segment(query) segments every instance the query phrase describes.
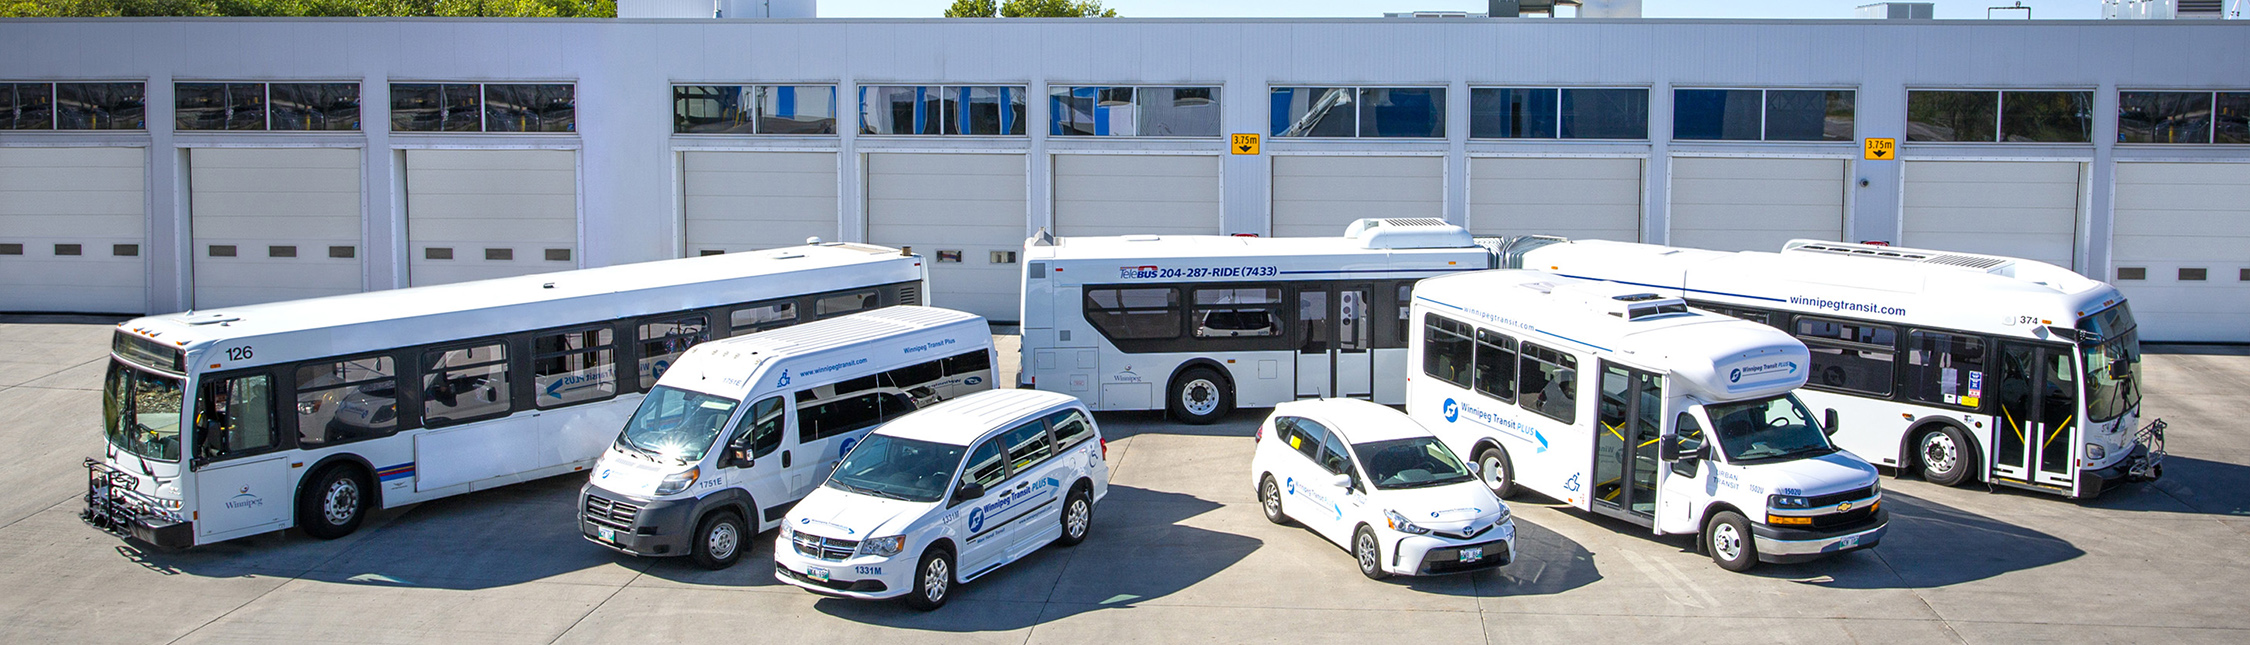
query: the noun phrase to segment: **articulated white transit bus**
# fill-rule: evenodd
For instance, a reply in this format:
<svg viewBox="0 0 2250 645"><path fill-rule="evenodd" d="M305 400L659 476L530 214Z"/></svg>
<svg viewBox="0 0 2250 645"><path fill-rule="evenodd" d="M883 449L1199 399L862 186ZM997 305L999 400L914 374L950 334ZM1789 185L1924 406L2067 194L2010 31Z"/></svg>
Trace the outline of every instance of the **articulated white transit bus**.
<svg viewBox="0 0 2250 645"><path fill-rule="evenodd" d="M1407 412L1456 453L1472 459L1479 477L1501 498L1522 486L1585 510L1653 528L1656 534L1689 534L1723 568L1742 572L1761 562L1796 562L1877 545L1888 526L1875 467L1828 442L1822 423L1793 393L1805 383L1809 357L1805 344L1768 327L1688 308L1685 302L1629 286L1518 270L1498 270L1423 280L1414 290L1411 312L1417 322L1408 354L1417 371L1408 381Z"/></svg>
<svg viewBox="0 0 2250 645"><path fill-rule="evenodd" d="M922 259L895 249L853 244L812 245L136 318L117 326L103 397L104 457L86 460L90 476L82 519L99 528L164 548L198 545L297 526L316 538L336 538L356 530L367 512L584 469L609 445L648 389L688 347L699 342L879 307L918 303L927 283Z"/></svg>
<svg viewBox="0 0 2250 645"><path fill-rule="evenodd" d="M1390 404L1403 403L1408 294L1415 281L1436 275L1491 268L1494 254L1459 227L1426 219L1359 219L1338 238L1263 238L1204 236L1033 237L1025 244L1020 386L1074 395L1096 410L1165 410L1188 423L1210 423L1238 406L1263 407L1302 398L1354 397Z"/></svg>
<svg viewBox="0 0 2250 645"><path fill-rule="evenodd" d="M1503 263L1570 276L1613 281L1685 299L1691 306L1760 322L1793 334L1811 348L1811 372L1805 402L1842 412L1835 443L1879 465L1918 471L1931 482L1953 486L1978 480L2085 499L2123 482L2154 480L2161 475L2164 422L2139 426L2141 352L2128 302L2113 286L2050 264L2008 257L1809 240L1790 241L1781 252L1721 252L1626 243L1530 237L1510 240Z"/></svg>

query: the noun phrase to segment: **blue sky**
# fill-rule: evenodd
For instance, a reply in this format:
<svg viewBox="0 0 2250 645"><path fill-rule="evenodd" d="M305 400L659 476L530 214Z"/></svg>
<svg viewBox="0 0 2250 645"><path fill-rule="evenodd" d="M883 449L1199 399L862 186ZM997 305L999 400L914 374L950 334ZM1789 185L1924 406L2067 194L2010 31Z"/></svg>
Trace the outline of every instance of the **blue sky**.
<svg viewBox="0 0 2250 645"><path fill-rule="evenodd" d="M1485 0L1104 0L1103 4L1129 17L1375 17L1387 12L1426 10L1484 11ZM1851 18L1855 7L1876 0L1643 0L1644 16L1700 18ZM938 17L953 0L818 0L820 17ZM2038 19L2099 19L2101 0L2022 0ZM1984 19L1987 7L2013 4L2014 0L1936 0L1935 12L1940 19Z"/></svg>

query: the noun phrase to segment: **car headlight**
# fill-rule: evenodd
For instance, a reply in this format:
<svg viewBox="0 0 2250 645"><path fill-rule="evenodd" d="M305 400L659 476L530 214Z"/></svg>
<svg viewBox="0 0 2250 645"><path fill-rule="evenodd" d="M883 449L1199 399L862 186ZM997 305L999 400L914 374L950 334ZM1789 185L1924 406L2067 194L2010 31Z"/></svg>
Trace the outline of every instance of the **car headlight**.
<svg viewBox="0 0 2250 645"><path fill-rule="evenodd" d="M654 492L657 495L668 495L678 493L685 490L697 481L700 475L700 466L664 478Z"/></svg>
<svg viewBox="0 0 2250 645"><path fill-rule="evenodd" d="M1393 510L1385 510L1384 515L1390 528L1402 532L1412 534L1428 534L1429 529L1420 527L1405 519L1404 516Z"/></svg>
<svg viewBox="0 0 2250 645"><path fill-rule="evenodd" d="M1508 522L1512 516L1512 512L1510 508L1504 504L1502 504L1497 515L1493 521L1493 525L1497 526Z"/></svg>
<svg viewBox="0 0 2250 645"><path fill-rule="evenodd" d="M2100 444L2088 443L2085 446L2086 459L2091 460L2102 460L2106 455L2106 448Z"/></svg>
<svg viewBox="0 0 2250 645"><path fill-rule="evenodd" d="M1784 495L1769 495L1769 507L1776 509L1792 509L1801 510L1810 508L1810 499L1805 497Z"/></svg>
<svg viewBox="0 0 2250 645"><path fill-rule="evenodd" d="M905 543L905 535L888 537L874 538L862 541L857 548L857 555L887 557L896 555L902 551Z"/></svg>

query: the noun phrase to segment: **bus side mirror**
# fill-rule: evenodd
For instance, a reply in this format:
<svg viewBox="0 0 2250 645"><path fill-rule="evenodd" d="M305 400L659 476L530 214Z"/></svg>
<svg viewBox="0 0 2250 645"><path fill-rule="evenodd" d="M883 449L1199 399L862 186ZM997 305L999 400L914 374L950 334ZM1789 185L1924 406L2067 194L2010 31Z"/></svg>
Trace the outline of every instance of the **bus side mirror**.
<svg viewBox="0 0 2250 645"><path fill-rule="evenodd" d="M953 495L952 502L957 504L977 499L983 497L986 491L981 483L971 482L963 482L957 488Z"/></svg>
<svg viewBox="0 0 2250 645"><path fill-rule="evenodd" d="M1839 430L1839 414L1835 409L1831 408L1825 411L1824 426L1824 435L1832 436Z"/></svg>
<svg viewBox="0 0 2250 645"><path fill-rule="evenodd" d="M1680 435L1670 435L1659 442L1659 457L1661 461L1670 462L1703 460L1708 458L1708 448L1707 444L1689 439Z"/></svg>

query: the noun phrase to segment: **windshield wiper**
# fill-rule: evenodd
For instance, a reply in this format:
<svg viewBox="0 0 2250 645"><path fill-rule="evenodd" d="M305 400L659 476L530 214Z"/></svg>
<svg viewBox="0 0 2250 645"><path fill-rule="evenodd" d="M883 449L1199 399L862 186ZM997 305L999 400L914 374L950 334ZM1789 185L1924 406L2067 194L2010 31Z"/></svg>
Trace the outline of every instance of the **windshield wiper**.
<svg viewBox="0 0 2250 645"><path fill-rule="evenodd" d="M905 501L907 497L893 493L886 492L871 488L857 486L838 480L830 480L834 483L852 492L884 498Z"/></svg>
<svg viewBox="0 0 2250 645"><path fill-rule="evenodd" d="M1419 482L1404 483L1391 486L1390 488L1395 490L1400 489L1408 489L1451 484L1470 481L1470 477L1460 477L1428 480Z"/></svg>

